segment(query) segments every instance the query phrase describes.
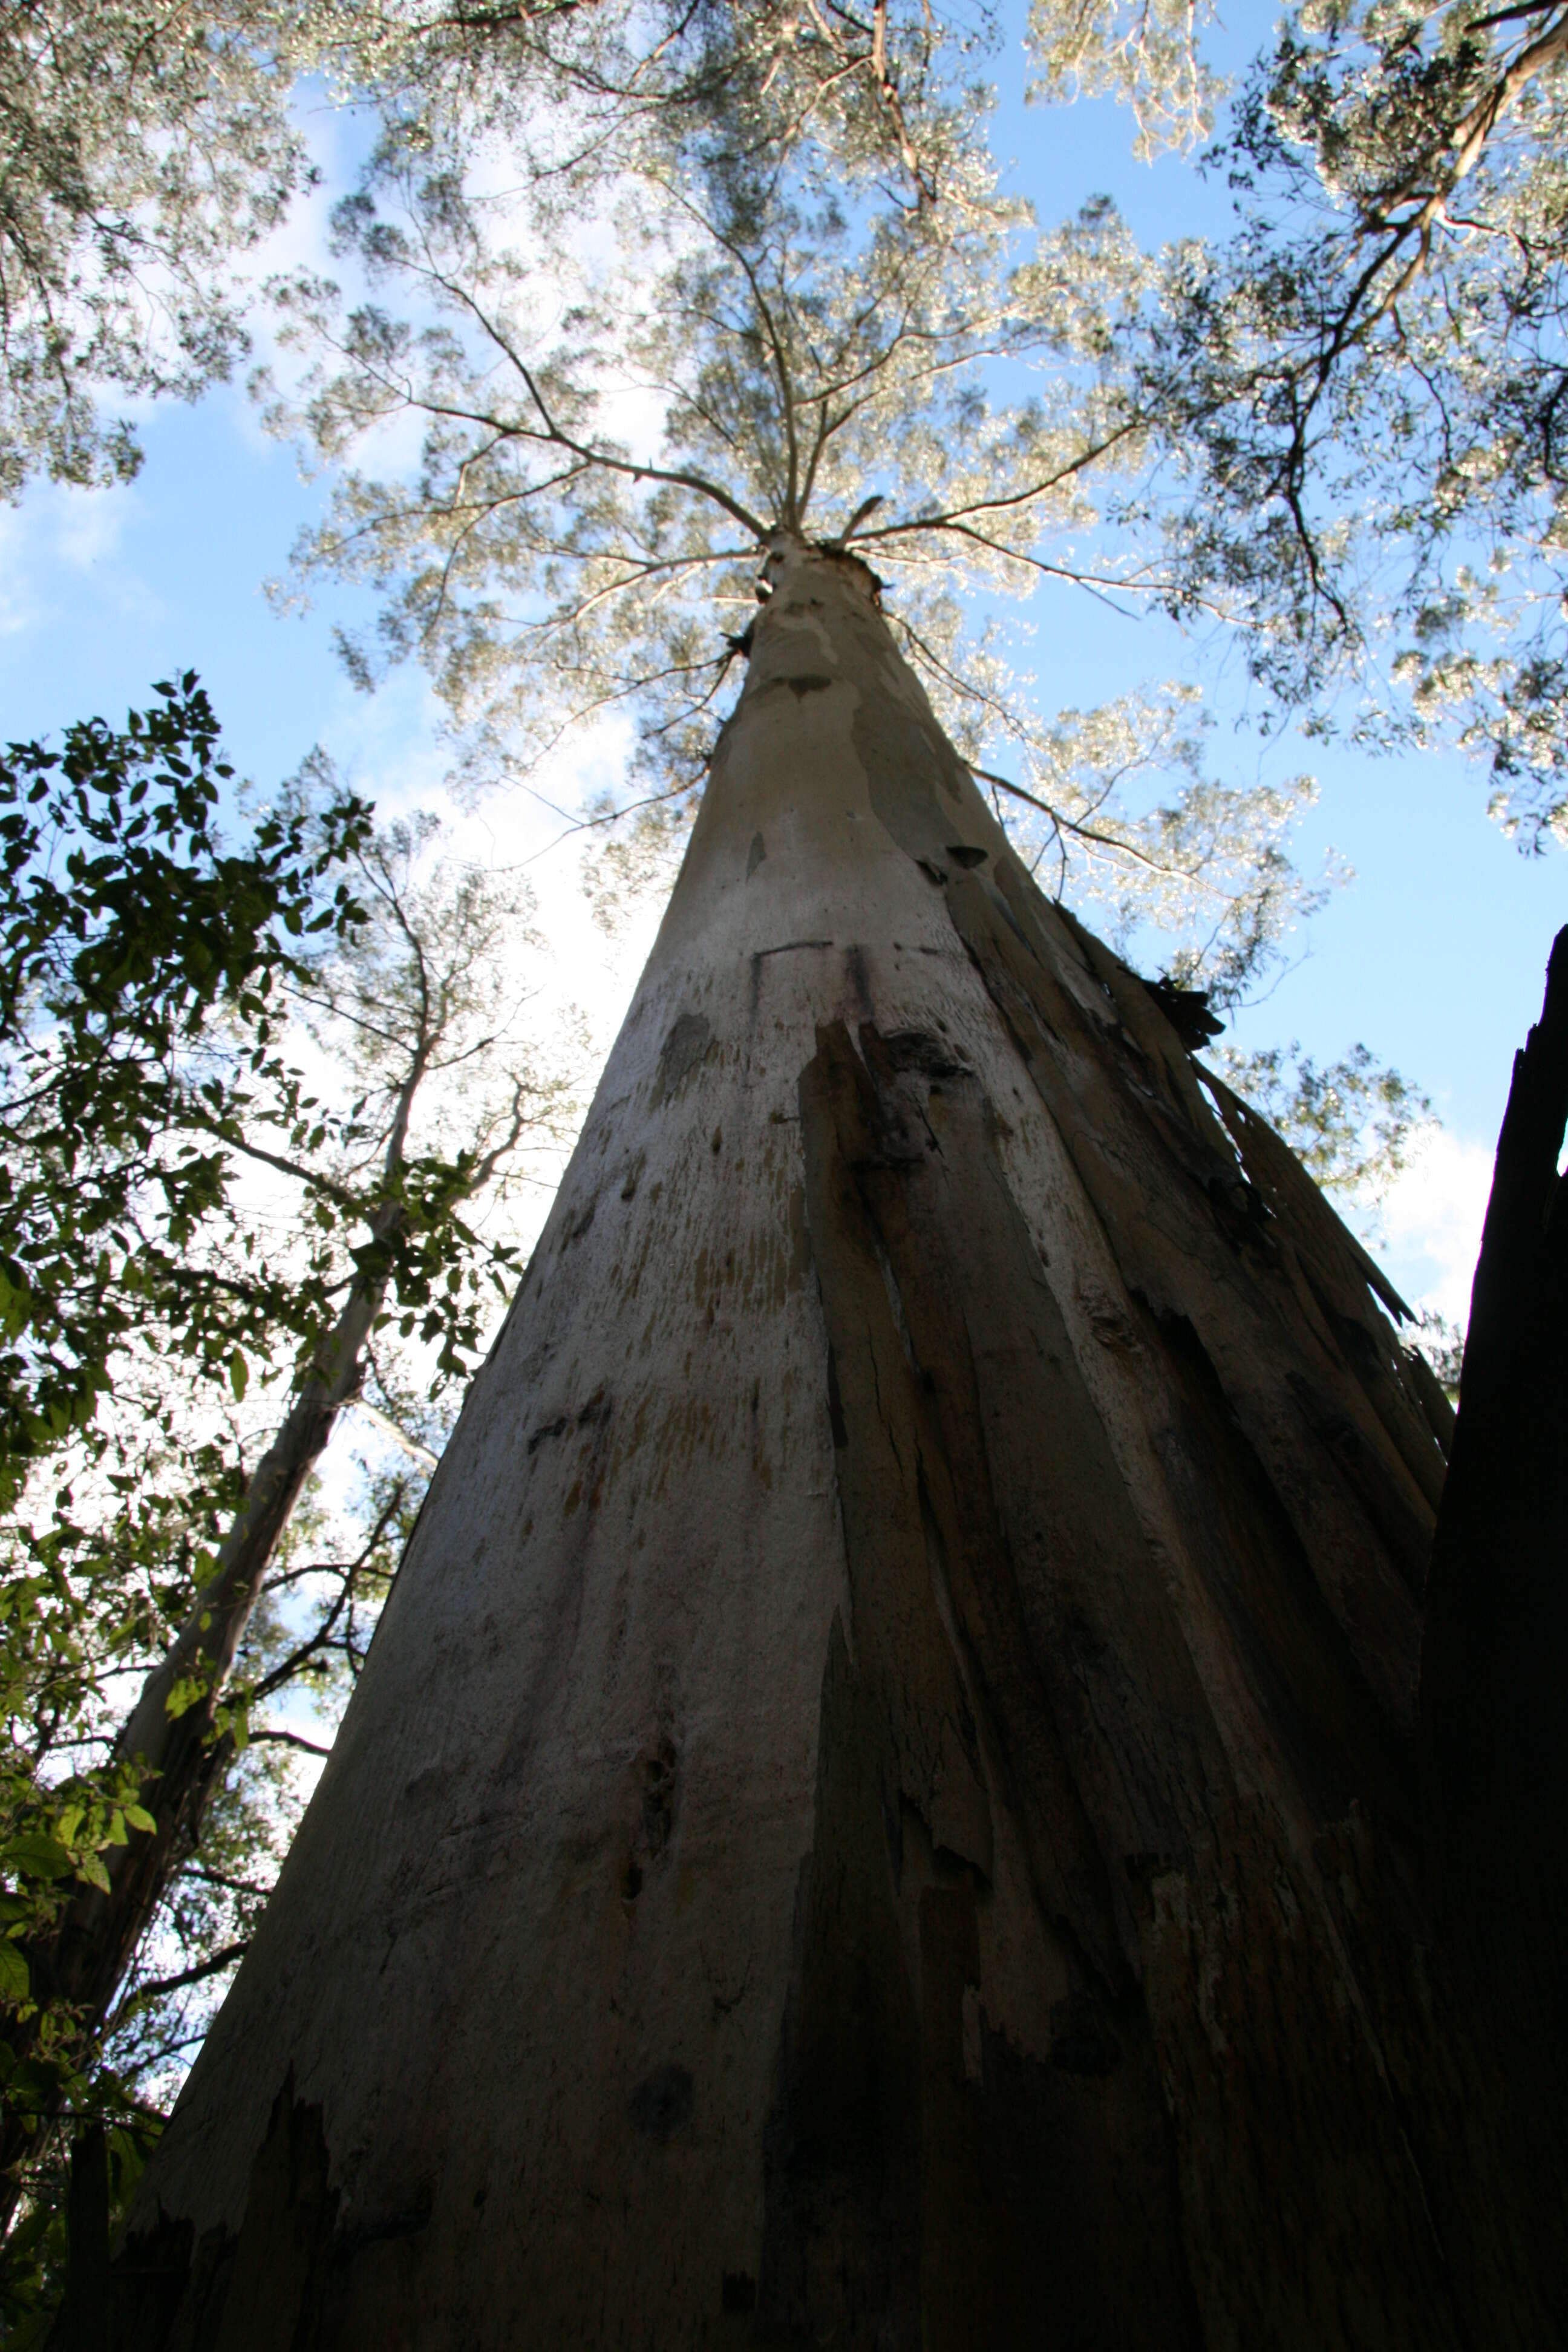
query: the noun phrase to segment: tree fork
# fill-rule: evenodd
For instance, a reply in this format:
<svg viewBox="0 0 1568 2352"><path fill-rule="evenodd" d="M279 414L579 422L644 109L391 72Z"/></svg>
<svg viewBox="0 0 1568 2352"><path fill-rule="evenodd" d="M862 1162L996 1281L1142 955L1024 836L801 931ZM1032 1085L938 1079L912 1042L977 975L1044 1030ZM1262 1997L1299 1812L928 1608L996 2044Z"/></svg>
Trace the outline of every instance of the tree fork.
<svg viewBox="0 0 1568 2352"><path fill-rule="evenodd" d="M1552 2345L1564 2294L1562 2174L1521 2160L1486 2035L1434 1934L1423 1861L1417 1723L1421 1602L1448 1419L1381 1311L1399 1303L1277 1138L1191 1059L1151 991L1032 884L899 656L858 559L779 538L747 671L660 934L529 1271L445 1455L321 1782L260 1928L146 2177L120 2272L125 2347L418 2347L424 2352L763 2343L985 2352L1055 2340L1129 2351Z"/></svg>

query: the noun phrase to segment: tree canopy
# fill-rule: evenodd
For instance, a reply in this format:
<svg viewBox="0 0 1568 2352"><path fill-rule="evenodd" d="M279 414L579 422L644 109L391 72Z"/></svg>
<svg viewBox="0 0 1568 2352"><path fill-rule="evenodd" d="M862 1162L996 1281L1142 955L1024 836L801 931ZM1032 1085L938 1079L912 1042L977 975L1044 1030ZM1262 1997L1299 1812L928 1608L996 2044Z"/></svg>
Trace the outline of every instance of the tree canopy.
<svg viewBox="0 0 1568 2352"><path fill-rule="evenodd" d="M1235 234L1172 253L1149 319L1139 398L1166 452L1141 513L1162 518L1173 566L1173 610L1215 599L1249 630L1253 672L1288 706L1323 718L1348 680L1356 695L1351 724L1371 740L1410 745L1448 735L1490 764L1496 811L1531 845L1563 829L1565 759L1558 717L1568 658L1563 630L1564 306L1568 184L1562 156L1568 95L1568 16L1553 5L1331 4L1293 8L1246 74L1209 169L1226 173L1237 205ZM1187 12L1076 8L1037 0L1036 39L1082 59L1076 71L1131 99L1149 138L1195 139L1205 127L1203 64Z"/></svg>
<svg viewBox="0 0 1568 2352"><path fill-rule="evenodd" d="M891 620L957 740L1045 869L1153 920L1187 976L1233 986L1272 946L1308 897L1283 848L1305 785L1228 791L1209 779L1178 697L1040 725L970 599L1023 594L1048 576L1101 590L1139 583L1139 563L1080 557L1072 542L1095 528L1097 486L1136 459L1143 435L1120 346L1147 283L1146 265L1104 205L1042 235L999 192L978 142L953 149L938 204L850 179L836 147L749 144L740 125L715 119L710 152L642 152L628 177L574 158L560 179L531 180L464 144L390 135L337 220L338 249L365 289L363 300L308 274L278 288L305 372L270 415L336 472L331 516L298 551L301 571L371 582L382 596L377 628L345 651L363 683L408 655L427 665L463 738L471 773L530 768L574 725L627 713L638 727L636 807L645 845L679 836L734 685L763 560L781 533L847 545L878 567ZM409 473L379 473L364 457L413 423L423 437Z"/></svg>
<svg viewBox="0 0 1568 2352"><path fill-rule="evenodd" d="M226 375L248 347L247 260L314 174L293 101L302 86L338 103L374 107L407 131L436 119L475 137L533 125L541 109L584 149L672 146L705 138L716 105L752 146L811 132L862 168L888 163L920 202L933 202L948 154L941 109L925 102L942 29L932 11L876 0L868 19L837 6L798 11L776 0L743 11L674 0L491 5L489 0L212 0L173 13L154 0L23 0L0 15L0 495L15 498L36 473L83 486L130 478L142 463L135 422L110 404L163 394L191 398Z"/></svg>

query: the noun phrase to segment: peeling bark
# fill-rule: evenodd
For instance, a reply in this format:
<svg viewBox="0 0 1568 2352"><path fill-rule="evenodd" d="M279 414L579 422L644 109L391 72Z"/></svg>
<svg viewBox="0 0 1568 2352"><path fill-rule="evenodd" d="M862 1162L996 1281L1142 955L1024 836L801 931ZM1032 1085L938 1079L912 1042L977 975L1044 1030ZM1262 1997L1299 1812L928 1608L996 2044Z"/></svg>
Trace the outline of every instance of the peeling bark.
<svg viewBox="0 0 1568 2352"><path fill-rule="evenodd" d="M331 1761L268 1911L148 2176L124 2261L157 2271L141 2347L507 2348L785 2345L953 2352L1060 2343L1119 2352L1552 2346L1565 2281L1542 2268L1562 2179L1524 2179L1487 2047L1434 1934L1422 1871L1416 1711L1424 1581L1447 1428L1383 1310L1399 1303L1272 1133L1194 1062L1156 995L1034 887L938 729L852 558L783 546L679 883L548 1226L444 1460ZM310 2144L279 2191L280 2131Z"/></svg>

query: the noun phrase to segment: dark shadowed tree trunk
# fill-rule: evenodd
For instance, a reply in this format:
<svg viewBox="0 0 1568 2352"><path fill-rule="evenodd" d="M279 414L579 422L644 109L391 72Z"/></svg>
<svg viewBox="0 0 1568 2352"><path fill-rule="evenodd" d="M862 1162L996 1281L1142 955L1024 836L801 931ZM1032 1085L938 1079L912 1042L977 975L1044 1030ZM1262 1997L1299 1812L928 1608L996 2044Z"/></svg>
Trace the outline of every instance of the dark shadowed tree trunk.
<svg viewBox="0 0 1568 2352"><path fill-rule="evenodd" d="M444 1459L331 1761L265 1920L150 2172L121 2268L127 2345L470 2352L760 2344L952 2352L1042 2345L1141 2352L1554 2344L1566 2282L1541 2266L1563 2190L1515 2162L1506 2091L1429 1932L1416 1735L1422 1593L1450 1415L1382 1313L1393 1296L1277 1138L1196 1067L1150 991L1029 882L898 656L855 559L781 541L745 684L655 950L531 1266Z"/></svg>
<svg viewBox="0 0 1568 2352"><path fill-rule="evenodd" d="M1558 1173L1568 1113L1568 929L1552 948L1542 1015L1516 1059L1473 1291L1462 1378L1460 1415L1434 1546L1420 1696L1435 1923L1448 1968L1488 2029L1494 2069L1510 2085L1510 2129L1527 2178L1562 2179L1568 2136L1568 1181ZM1544 2276L1563 2259L1563 2220L1555 2200L1526 2198L1521 2218L1542 2234L1532 2257Z"/></svg>

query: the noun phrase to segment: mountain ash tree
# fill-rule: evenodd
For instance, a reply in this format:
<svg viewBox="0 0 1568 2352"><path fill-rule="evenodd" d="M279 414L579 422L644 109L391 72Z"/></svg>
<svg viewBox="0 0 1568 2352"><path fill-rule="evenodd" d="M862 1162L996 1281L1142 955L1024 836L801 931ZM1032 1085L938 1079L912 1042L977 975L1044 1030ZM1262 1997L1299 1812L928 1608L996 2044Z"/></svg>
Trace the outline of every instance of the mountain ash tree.
<svg viewBox="0 0 1568 2352"><path fill-rule="evenodd" d="M441 1462L325 1772L262 1923L150 2168L104 2303L128 2344L472 2347L769 2343L884 2347L1552 2344L1563 2299L1560 2121L1498 2072L1495 2021L1423 1872L1421 1601L1452 1415L1394 1328L1402 1305L1272 1129L1201 1065L1203 937L1265 941L1280 877L1234 880L1220 800L1096 807L1051 791L1042 735L962 625L961 588L1089 569L1070 540L1142 429L1113 360L1120 305L1138 264L1100 212L1019 257L978 165L935 205L808 150L763 153L717 144L607 190L593 239L514 198L394 141L342 225L390 297L343 314L326 286L295 290L300 331L323 355L302 413L328 455L413 414L426 442L407 478L359 467L307 556L384 586L380 653L421 655L485 762L531 757L573 717L634 710L647 799L695 814L658 936L537 1249ZM1189 965L1147 982L1028 870L1038 846L1111 856L1183 889ZM1005 750L1036 835L1010 838L987 795Z"/></svg>

